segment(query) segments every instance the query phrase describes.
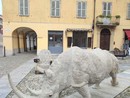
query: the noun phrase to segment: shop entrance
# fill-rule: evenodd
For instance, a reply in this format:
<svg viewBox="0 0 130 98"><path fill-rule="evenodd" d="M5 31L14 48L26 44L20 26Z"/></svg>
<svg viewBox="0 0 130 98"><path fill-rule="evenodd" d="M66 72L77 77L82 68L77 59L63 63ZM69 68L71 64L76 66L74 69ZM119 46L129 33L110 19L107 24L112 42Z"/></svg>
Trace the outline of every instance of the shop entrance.
<svg viewBox="0 0 130 98"><path fill-rule="evenodd" d="M63 52L63 32L61 31L49 31L48 34L48 48L51 52L51 53L55 54L59 54Z"/></svg>

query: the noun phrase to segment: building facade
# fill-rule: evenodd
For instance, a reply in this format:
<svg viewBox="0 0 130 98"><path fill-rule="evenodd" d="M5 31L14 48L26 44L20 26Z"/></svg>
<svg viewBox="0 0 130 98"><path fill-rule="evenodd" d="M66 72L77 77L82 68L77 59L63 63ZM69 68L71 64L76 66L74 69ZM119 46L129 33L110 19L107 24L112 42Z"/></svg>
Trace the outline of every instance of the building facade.
<svg viewBox="0 0 130 98"><path fill-rule="evenodd" d="M36 54L43 49L47 49L54 53L60 53L64 51L68 48L72 46L76 46L87 49L88 48L92 48L97 47L111 51L115 48L123 49L123 45L125 42L129 45L130 15L130 0L74 0L70 0L67 3L66 0L12 0L14 1L8 0L3 0L3 26L4 24L3 33L3 43L6 49L6 55L10 55L26 51L30 51L37 50Z"/></svg>
<svg viewBox="0 0 130 98"><path fill-rule="evenodd" d="M3 32L3 19L1 14L0 16L0 33L2 36Z"/></svg>
<svg viewBox="0 0 130 98"><path fill-rule="evenodd" d="M3 44L3 19L1 14L0 17L0 48Z"/></svg>
<svg viewBox="0 0 130 98"><path fill-rule="evenodd" d="M129 43L129 37L130 19L130 0L121 0L123 1L115 0L96 0L96 23L96 28L94 36L95 36L94 41L94 46L100 47L100 48L108 50L113 50L115 48L120 48L118 49L122 50L124 49L124 45L127 44L127 46L130 46Z"/></svg>

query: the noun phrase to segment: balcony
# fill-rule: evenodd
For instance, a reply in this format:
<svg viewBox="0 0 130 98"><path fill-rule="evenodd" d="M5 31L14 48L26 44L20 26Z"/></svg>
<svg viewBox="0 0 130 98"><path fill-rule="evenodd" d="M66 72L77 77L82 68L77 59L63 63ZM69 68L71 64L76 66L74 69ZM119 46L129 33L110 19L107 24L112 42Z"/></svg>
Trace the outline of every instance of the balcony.
<svg viewBox="0 0 130 98"><path fill-rule="evenodd" d="M119 25L120 23L120 16L119 15L115 16L104 16L100 15L96 17L96 25L99 27L115 27Z"/></svg>

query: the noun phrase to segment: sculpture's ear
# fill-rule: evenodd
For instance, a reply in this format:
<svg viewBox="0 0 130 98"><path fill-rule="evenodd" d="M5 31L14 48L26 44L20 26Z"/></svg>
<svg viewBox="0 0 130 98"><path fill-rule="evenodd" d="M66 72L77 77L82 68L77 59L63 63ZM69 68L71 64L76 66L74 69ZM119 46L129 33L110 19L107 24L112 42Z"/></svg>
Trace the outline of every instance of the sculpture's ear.
<svg viewBox="0 0 130 98"><path fill-rule="evenodd" d="M44 71L46 72L45 73L48 78L51 78L52 77L54 73L53 74L52 70L48 69Z"/></svg>

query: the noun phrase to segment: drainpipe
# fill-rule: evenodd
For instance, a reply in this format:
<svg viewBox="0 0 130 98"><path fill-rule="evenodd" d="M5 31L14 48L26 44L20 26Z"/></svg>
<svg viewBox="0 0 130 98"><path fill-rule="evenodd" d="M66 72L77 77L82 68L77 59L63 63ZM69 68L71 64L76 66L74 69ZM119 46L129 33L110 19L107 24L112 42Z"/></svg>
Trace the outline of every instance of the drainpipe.
<svg viewBox="0 0 130 98"><path fill-rule="evenodd" d="M96 4L96 0L94 0L94 4L93 17L93 21L92 30L93 28L92 35L92 50L94 48L93 45L94 39L94 35L95 23L95 16Z"/></svg>

